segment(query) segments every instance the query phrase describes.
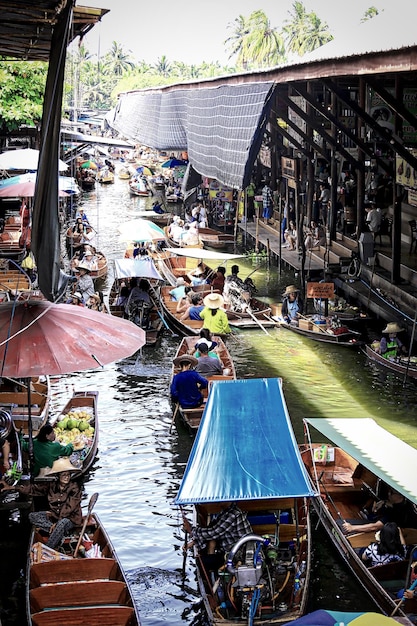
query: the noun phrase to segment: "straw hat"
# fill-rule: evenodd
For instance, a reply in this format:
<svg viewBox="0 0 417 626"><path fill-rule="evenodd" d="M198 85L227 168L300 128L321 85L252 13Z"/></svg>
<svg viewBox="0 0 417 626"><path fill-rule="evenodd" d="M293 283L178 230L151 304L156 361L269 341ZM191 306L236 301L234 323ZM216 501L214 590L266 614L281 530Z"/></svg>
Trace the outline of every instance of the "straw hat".
<svg viewBox="0 0 417 626"><path fill-rule="evenodd" d="M197 365L198 361L198 359L192 355L184 354L174 358L173 362L175 366L180 366L184 363L189 364L193 366Z"/></svg>
<svg viewBox="0 0 417 626"><path fill-rule="evenodd" d="M76 269L76 271L78 271L82 269L89 272L91 271L90 267L82 263L80 263Z"/></svg>
<svg viewBox="0 0 417 626"><path fill-rule="evenodd" d="M77 299L81 301L83 300L83 297L81 293L77 291L78 292L74 292L71 297L74 299Z"/></svg>
<svg viewBox="0 0 417 626"><path fill-rule="evenodd" d="M398 323L394 322L390 323L388 323L386 327L386 328L381 332L390 334L393 333L397 333L402 332L403 329L400 327Z"/></svg>
<svg viewBox="0 0 417 626"><path fill-rule="evenodd" d="M215 293L210 293L205 297L203 301L205 306L210 309L217 309L223 306L224 302L224 301L223 297L219 294Z"/></svg>
<svg viewBox="0 0 417 626"><path fill-rule="evenodd" d="M92 298L96 300L99 303L101 303L101 298L99 294L100 293L95 292L94 294L90 295L90 299Z"/></svg>
<svg viewBox="0 0 417 626"><path fill-rule="evenodd" d="M61 457L54 461L51 469L47 473L47 475L56 474L66 471L71 471L75 472L79 470L73 465L68 457Z"/></svg>
<svg viewBox="0 0 417 626"><path fill-rule="evenodd" d="M298 288L294 285L288 285L285 290L284 295L288 295L292 293L296 293L299 292L299 288Z"/></svg>

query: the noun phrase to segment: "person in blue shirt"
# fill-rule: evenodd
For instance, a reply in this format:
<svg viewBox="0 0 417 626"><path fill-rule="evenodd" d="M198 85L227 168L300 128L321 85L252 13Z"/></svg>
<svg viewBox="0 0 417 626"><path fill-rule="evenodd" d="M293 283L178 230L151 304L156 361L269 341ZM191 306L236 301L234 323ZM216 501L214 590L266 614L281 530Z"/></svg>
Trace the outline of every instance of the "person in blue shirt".
<svg viewBox="0 0 417 626"><path fill-rule="evenodd" d="M287 323L298 320L299 315L303 313L303 301L299 292L299 289L295 285L291 285L286 288L282 302L281 315Z"/></svg>
<svg viewBox="0 0 417 626"><path fill-rule="evenodd" d="M201 320L200 313L204 308L203 297L201 293L194 293L191 298L191 306L181 315L180 320L186 320L188 319L193 320Z"/></svg>
<svg viewBox="0 0 417 626"><path fill-rule="evenodd" d="M170 390L171 398L174 403L178 404L183 408L194 408L203 405L204 399L201 390L208 387L208 383L207 379L203 377L191 368L198 364L198 359L191 355L185 354L174 359L174 365L181 368L180 372L175 375L172 381Z"/></svg>

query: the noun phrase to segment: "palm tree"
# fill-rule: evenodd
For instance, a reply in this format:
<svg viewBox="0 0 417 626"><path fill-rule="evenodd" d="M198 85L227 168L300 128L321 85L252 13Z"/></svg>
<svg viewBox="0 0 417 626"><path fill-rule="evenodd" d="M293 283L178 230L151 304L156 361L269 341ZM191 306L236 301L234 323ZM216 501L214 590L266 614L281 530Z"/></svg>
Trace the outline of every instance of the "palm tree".
<svg viewBox="0 0 417 626"><path fill-rule="evenodd" d="M285 49L283 39L281 35L276 29L272 28L269 20L263 11L259 10L251 14L248 21L249 31L244 40L243 48L247 59L252 66L259 67L265 67L275 65L285 60Z"/></svg>
<svg viewBox="0 0 417 626"><path fill-rule="evenodd" d="M123 46L115 41L113 41L111 47L110 51L107 53L106 58L107 72L117 76L121 76L124 72L134 68L135 64L130 58L130 52L126 52L123 50Z"/></svg>
<svg viewBox="0 0 417 626"><path fill-rule="evenodd" d="M315 12L307 13L303 2L296 0L293 4L293 13L289 12L292 20L287 20L283 30L284 36L286 40L288 50L301 56L308 52L312 51L333 39L328 27L327 23L321 21Z"/></svg>
<svg viewBox="0 0 417 626"><path fill-rule="evenodd" d="M230 49L229 59L236 55L237 55L237 65L246 68L246 61L244 53L244 43L246 36L250 33L249 25L245 17L240 14L234 21L234 22L227 25L227 29L233 29L232 35L223 42L225 46Z"/></svg>
<svg viewBox="0 0 417 626"><path fill-rule="evenodd" d="M153 71L156 73L160 74L163 76L168 77L172 72L170 63L165 55L162 56L162 57L158 59L156 63L153 67Z"/></svg>
<svg viewBox="0 0 417 626"><path fill-rule="evenodd" d="M361 20L362 23L368 21L368 20L373 18L379 14L379 10L374 6L370 6L365 12L364 15Z"/></svg>

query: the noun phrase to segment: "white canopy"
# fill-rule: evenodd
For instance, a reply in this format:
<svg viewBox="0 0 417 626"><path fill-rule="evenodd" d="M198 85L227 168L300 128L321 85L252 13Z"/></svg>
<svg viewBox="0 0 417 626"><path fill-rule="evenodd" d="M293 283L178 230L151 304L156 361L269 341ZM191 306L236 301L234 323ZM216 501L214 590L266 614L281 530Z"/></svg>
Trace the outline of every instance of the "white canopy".
<svg viewBox="0 0 417 626"><path fill-rule="evenodd" d="M118 279L136 277L161 280L164 280L156 268L152 258L147 256L132 259L128 258L117 259L114 261L115 269L115 277Z"/></svg>
<svg viewBox="0 0 417 626"><path fill-rule="evenodd" d="M39 150L28 148L26 149L11 150L0 154L0 169L7 170L38 170ZM59 171L64 171L68 169L68 165L60 159L58 165Z"/></svg>
<svg viewBox="0 0 417 626"><path fill-rule="evenodd" d="M192 258L209 260L212 259L216 260L220 259L225 260L231 260L241 258L245 256L244 254L234 254L215 251L197 248L193 248L166 248L164 249L172 254L176 254L180 256L184 256Z"/></svg>

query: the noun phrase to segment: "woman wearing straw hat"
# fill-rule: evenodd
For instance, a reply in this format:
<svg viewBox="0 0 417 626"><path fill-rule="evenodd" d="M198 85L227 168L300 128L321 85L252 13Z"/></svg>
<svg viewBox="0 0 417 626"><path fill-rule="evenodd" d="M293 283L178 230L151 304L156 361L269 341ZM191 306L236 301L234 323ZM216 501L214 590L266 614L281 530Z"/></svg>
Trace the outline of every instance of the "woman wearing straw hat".
<svg viewBox="0 0 417 626"><path fill-rule="evenodd" d="M82 295L84 304L86 303L89 297L95 293L94 283L90 273L91 272L90 267L82 263L80 263L76 269L79 275L77 282L75 286L77 290Z"/></svg>
<svg viewBox="0 0 417 626"><path fill-rule="evenodd" d="M299 316L303 311L303 301L300 295L299 290L295 285L290 285L286 287L284 294L281 311L281 315L287 323L297 320Z"/></svg>
<svg viewBox="0 0 417 626"><path fill-rule="evenodd" d="M398 338L396 334L402 332L402 329L397 322L392 322L387 324L386 328L382 332L387 334L388 338L384 336L380 341L379 349L379 353L385 358L393 360L400 356L400 354L407 354L407 350L401 341Z"/></svg>
<svg viewBox="0 0 417 626"><path fill-rule="evenodd" d="M29 513L29 519L31 523L49 535L46 545L55 550L60 544L63 538L69 534L75 526L81 526L82 522L81 499L81 489L78 483L71 479L71 472L79 471L71 463L69 458L63 457L56 460L47 475L58 477L55 481L44 483L36 483L25 485L11 486L0 480L1 487L6 490L13 489L24 495L41 496L47 497L49 510Z"/></svg>
<svg viewBox="0 0 417 626"><path fill-rule="evenodd" d="M204 400L201 390L207 388L208 384L208 380L191 368L198 364L198 359L192 355L184 354L174 358L174 365L181 368L181 371L175 375L172 381L170 391L172 401L185 409L198 407L202 405Z"/></svg>
<svg viewBox="0 0 417 626"><path fill-rule="evenodd" d="M204 308L200 313L200 318L204 320L203 328L207 328L213 335L221 335L230 334L231 332L226 312L221 308L224 304L224 299L220 294L214 293L209 293L204 299Z"/></svg>

